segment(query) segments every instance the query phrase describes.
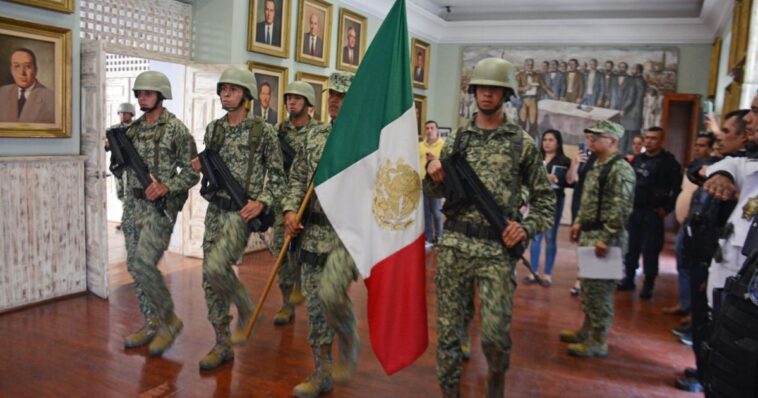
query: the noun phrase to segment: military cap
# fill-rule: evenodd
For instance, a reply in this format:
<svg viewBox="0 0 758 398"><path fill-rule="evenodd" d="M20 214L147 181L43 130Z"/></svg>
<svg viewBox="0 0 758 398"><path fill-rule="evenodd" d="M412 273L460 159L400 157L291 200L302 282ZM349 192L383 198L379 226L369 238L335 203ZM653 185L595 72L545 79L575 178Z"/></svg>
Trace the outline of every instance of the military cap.
<svg viewBox="0 0 758 398"><path fill-rule="evenodd" d="M316 102L315 97L315 93L313 87L309 83L302 81L297 80L290 83L285 90L284 95L285 99L288 94L292 94L301 96L305 98L308 106L315 106Z"/></svg>
<svg viewBox="0 0 758 398"><path fill-rule="evenodd" d="M332 90L343 94L347 92L351 84L352 80L354 76L352 73L342 72L337 71L332 73L329 77L328 86L324 91L328 90Z"/></svg>
<svg viewBox="0 0 758 398"><path fill-rule="evenodd" d="M160 93L164 99L172 99L171 87L170 82L166 75L157 71L146 71L139 74L136 78L132 89L136 97L138 91L142 90L147 91L154 91Z"/></svg>
<svg viewBox="0 0 758 398"><path fill-rule="evenodd" d="M608 134L616 137L620 140L624 134L624 128L620 124L606 120L600 120L591 127L584 130L585 133L596 134Z"/></svg>

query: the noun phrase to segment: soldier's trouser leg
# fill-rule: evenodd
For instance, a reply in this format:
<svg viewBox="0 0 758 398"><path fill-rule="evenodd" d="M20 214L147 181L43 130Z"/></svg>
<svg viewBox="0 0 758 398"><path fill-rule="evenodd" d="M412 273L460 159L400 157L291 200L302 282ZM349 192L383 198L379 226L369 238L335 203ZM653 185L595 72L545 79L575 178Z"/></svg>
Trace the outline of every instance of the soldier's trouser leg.
<svg viewBox="0 0 758 398"><path fill-rule="evenodd" d="M279 287L282 292L284 303L289 303L289 295L299 278L299 265L293 255L288 251L284 260L277 274ZM272 231L274 238L274 245L276 249L281 249L284 243L284 238L283 217L280 215L281 211L277 211L276 223ZM278 253L272 253L276 256Z"/></svg>
<svg viewBox="0 0 758 398"><path fill-rule="evenodd" d="M503 259L502 257L492 258L477 257L473 259L479 292L482 348L488 363L489 371L495 378L501 377L509 367L510 355L512 343L510 332L513 309L513 297L516 286L514 275L515 260L511 258Z"/></svg>
<svg viewBox="0 0 758 398"><path fill-rule="evenodd" d="M302 286L306 299L306 307L308 315L308 324L309 328L308 335L308 341L310 346L314 347L332 344L334 337L334 332L327 324L325 312L323 305L319 298L320 281L323 271L323 264L313 264L306 262L302 262Z"/></svg>
<svg viewBox="0 0 758 398"><path fill-rule="evenodd" d="M466 310L469 294L473 294L466 291L467 287L472 287L474 278L467 258L457 250L447 246L439 246L438 251L437 271L435 277L437 296L437 325L438 343L436 357L437 379L443 391L449 396L457 396L457 391L451 391L459 387L462 360L461 341L465 324Z"/></svg>
<svg viewBox="0 0 758 398"><path fill-rule="evenodd" d="M136 249L139 238L139 229L137 228L135 216L135 205L132 199L128 199L124 201L122 220L122 232L124 236L127 253L127 270L131 273L134 266L133 262L136 254ZM135 291L138 299L140 311L146 319L157 316L156 309L150 306L139 281L135 280L134 285Z"/></svg>
<svg viewBox="0 0 758 398"><path fill-rule="evenodd" d="M233 271L232 266L243 254L247 243L248 233L247 228L243 220L236 212L218 211L212 211L210 209L206 218L206 234L203 245L204 256L203 261L203 287L208 308L208 318L212 324L217 325L227 324L231 321L230 308L230 303L234 303L238 310L241 319L251 313L253 308L253 303L248 294L247 290Z"/></svg>
<svg viewBox="0 0 758 398"><path fill-rule="evenodd" d="M352 303L348 295L348 290L352 282L357 280L358 272L352 259L345 248L341 244L330 253L326 260L321 278L318 295L324 309L327 323L336 333L338 337L340 361L334 366L334 377L336 382L343 382L350 378L355 370L359 349L359 338L356 327L356 322L352 307Z"/></svg>
<svg viewBox="0 0 758 398"><path fill-rule="evenodd" d="M157 210L149 202L138 203L135 211L138 234L136 246L132 255L127 257L127 266L128 270L135 281L135 286L139 285L138 294L141 289L143 295L144 305L150 313L154 309L156 316L163 322L169 321L174 311L174 305L161 273L158 269L158 262L168 247L174 223Z"/></svg>
<svg viewBox="0 0 758 398"><path fill-rule="evenodd" d="M581 279L582 288L581 292L583 309L586 317L589 321L590 327L593 333L600 333L607 334L612 324L614 315L613 296L616 286L616 280L587 279Z"/></svg>
<svg viewBox="0 0 758 398"><path fill-rule="evenodd" d="M466 360L470 358L471 340L470 325L473 319L475 308L474 297L476 289L475 288L475 284L472 277L468 286L463 289L464 301L464 319L461 347L463 358Z"/></svg>

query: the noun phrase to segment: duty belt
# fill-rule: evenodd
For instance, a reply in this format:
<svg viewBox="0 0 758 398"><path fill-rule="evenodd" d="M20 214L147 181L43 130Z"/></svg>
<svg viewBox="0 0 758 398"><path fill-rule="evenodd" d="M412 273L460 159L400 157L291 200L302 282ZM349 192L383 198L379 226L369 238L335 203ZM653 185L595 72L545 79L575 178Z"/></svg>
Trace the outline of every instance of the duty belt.
<svg viewBox="0 0 758 398"><path fill-rule="evenodd" d="M581 224L581 231L587 231L602 230L603 228L603 223L599 221L595 221L587 223Z"/></svg>
<svg viewBox="0 0 758 398"><path fill-rule="evenodd" d="M318 267L322 266L326 261L328 254L324 253L320 254L300 249L299 259L301 263L306 263Z"/></svg>
<svg viewBox="0 0 758 398"><path fill-rule="evenodd" d="M444 229L447 230L457 232L473 238L477 238L498 241L502 241L502 232L488 226L466 222L452 220L448 219L444 225Z"/></svg>

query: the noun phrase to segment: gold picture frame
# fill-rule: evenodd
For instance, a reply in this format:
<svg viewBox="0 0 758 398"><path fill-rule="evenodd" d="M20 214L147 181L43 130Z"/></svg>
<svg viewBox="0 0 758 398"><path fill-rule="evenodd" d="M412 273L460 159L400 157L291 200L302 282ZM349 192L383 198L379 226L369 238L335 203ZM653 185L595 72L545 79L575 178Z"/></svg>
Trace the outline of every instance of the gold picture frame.
<svg viewBox="0 0 758 398"><path fill-rule="evenodd" d="M19 20L0 17L0 137L34 138L67 138L72 136L72 51L71 30ZM20 100L23 87L24 99Z"/></svg>
<svg viewBox="0 0 758 398"><path fill-rule="evenodd" d="M424 126L427 119L427 97L423 95L414 93L413 99L414 107L416 111L417 128L419 140L421 140L423 137Z"/></svg>
<svg viewBox="0 0 758 398"><path fill-rule="evenodd" d="M258 100L254 100L251 109L254 116L259 116L264 117L264 120L272 125L284 120L286 109L283 98L283 93L288 83L288 68L264 64L252 61L247 61L248 69L255 75L258 92ZM266 93L265 85L270 89ZM268 107L264 105L268 100Z"/></svg>
<svg viewBox="0 0 758 398"><path fill-rule="evenodd" d="M313 65L324 67L329 67L330 54L332 15L332 5L320 0L299 0L299 15L297 24L296 61ZM315 29L315 35L312 34L311 29Z"/></svg>
<svg viewBox="0 0 758 398"><path fill-rule="evenodd" d="M247 50L250 51L283 58L289 58L289 52L290 12L291 0L249 0ZM271 27L271 33L266 36L266 20L268 17L266 10L270 3L274 9Z"/></svg>
<svg viewBox="0 0 758 398"><path fill-rule="evenodd" d="M429 69L431 54L431 45L428 43L416 38L413 38L411 48L411 74L414 87L418 88L427 89L429 80Z"/></svg>
<svg viewBox="0 0 758 398"><path fill-rule="evenodd" d="M711 51L708 89L707 96L713 98L716 96L718 79L719 65L722 43L721 38L717 37L713 43Z"/></svg>
<svg viewBox="0 0 758 398"><path fill-rule="evenodd" d="M300 80L308 83L313 87L315 94L317 103L312 107L311 116L316 120L326 123L329 119L327 102L328 100L328 92L324 90L328 87L328 76L318 75L300 71L296 73L296 80Z"/></svg>
<svg viewBox="0 0 758 398"><path fill-rule="evenodd" d="M732 25L732 32L730 46L729 60L728 67L730 72L737 68L743 66L745 62L747 54L747 47L751 22L750 18L752 11L752 6L753 0L735 0L734 3Z"/></svg>
<svg viewBox="0 0 758 398"><path fill-rule="evenodd" d="M336 53L336 69L351 72L356 72L362 60L366 50L367 22L366 17L344 8L340 8L339 19L338 44ZM349 50L352 45L352 51Z"/></svg>
<svg viewBox="0 0 758 398"><path fill-rule="evenodd" d="M9 0L9 1L20 4L34 7L44 9L65 13L69 13L69 14L74 12L74 0Z"/></svg>

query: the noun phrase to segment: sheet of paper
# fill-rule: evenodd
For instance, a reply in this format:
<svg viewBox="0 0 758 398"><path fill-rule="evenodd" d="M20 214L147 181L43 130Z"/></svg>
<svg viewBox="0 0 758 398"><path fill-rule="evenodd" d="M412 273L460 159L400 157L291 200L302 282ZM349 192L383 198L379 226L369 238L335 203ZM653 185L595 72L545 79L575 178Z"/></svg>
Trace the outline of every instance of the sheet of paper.
<svg viewBox="0 0 758 398"><path fill-rule="evenodd" d="M589 247L578 247L577 255L579 268L579 277L591 279L621 279L623 276L623 263L621 247L609 247L605 257L596 257L594 245Z"/></svg>

